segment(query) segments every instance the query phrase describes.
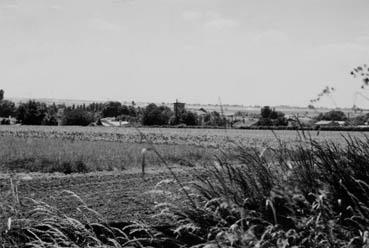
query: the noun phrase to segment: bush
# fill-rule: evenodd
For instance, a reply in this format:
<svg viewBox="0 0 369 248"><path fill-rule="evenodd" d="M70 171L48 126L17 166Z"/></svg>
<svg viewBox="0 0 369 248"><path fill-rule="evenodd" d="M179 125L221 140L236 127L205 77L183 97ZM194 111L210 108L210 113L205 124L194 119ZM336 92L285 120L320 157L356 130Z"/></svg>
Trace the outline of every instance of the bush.
<svg viewBox="0 0 369 248"><path fill-rule="evenodd" d="M80 109L70 109L64 111L63 122L62 120L63 125L70 125L83 126L87 126L91 123L95 121L94 114L90 112Z"/></svg>
<svg viewBox="0 0 369 248"><path fill-rule="evenodd" d="M137 117L138 111L134 106L129 106L123 105L119 102L110 101L110 102L105 103L102 110L102 116L105 117L113 117L124 116Z"/></svg>
<svg viewBox="0 0 369 248"><path fill-rule="evenodd" d="M103 117L115 117L121 114L122 104L119 102L115 102L111 101L106 103L105 102L102 112Z"/></svg>
<svg viewBox="0 0 369 248"><path fill-rule="evenodd" d="M191 112L189 111L185 111L182 116L182 120L183 124L190 126L194 126L198 125L198 121L199 119L196 113Z"/></svg>
<svg viewBox="0 0 369 248"><path fill-rule="evenodd" d="M10 120L8 119L2 119L0 122L1 125L10 125Z"/></svg>
<svg viewBox="0 0 369 248"><path fill-rule="evenodd" d="M261 110L261 116L259 120L257 125L260 126L286 126L289 124L288 123L283 112L276 111L268 106L264 106Z"/></svg>
<svg viewBox="0 0 369 248"><path fill-rule="evenodd" d="M317 120L321 120L336 121L346 121L348 119L344 112L336 110L333 110L325 113L321 113L318 115Z"/></svg>
<svg viewBox="0 0 369 248"><path fill-rule="evenodd" d="M150 104L144 109L142 123L144 125L152 126L155 125L168 125L169 123L170 118L174 115L170 108L169 108L165 106L158 106L155 104Z"/></svg>

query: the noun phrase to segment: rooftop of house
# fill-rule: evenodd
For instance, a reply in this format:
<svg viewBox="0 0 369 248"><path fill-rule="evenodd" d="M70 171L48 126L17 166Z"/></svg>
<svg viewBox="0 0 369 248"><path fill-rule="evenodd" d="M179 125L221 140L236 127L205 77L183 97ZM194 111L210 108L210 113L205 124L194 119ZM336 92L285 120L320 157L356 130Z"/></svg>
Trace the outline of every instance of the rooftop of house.
<svg viewBox="0 0 369 248"><path fill-rule="evenodd" d="M314 124L319 125L327 125L331 124L336 123L340 125L343 125L347 122L343 121L338 121L326 120L322 120L317 122Z"/></svg>

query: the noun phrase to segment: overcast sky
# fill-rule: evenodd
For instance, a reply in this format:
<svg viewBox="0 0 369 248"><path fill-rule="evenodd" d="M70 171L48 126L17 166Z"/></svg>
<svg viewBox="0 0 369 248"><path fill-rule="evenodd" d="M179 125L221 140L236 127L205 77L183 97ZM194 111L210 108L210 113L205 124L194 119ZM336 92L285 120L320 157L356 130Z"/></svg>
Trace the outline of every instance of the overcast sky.
<svg viewBox="0 0 369 248"><path fill-rule="evenodd" d="M253 105L277 105L281 104L305 106L327 85L336 87L334 98L339 106L352 106L354 93L360 89L361 82L348 74L354 66L369 63L369 0L363 0L213 0L0 0L0 86L8 96L37 98L42 97L56 98L162 102L170 102L176 99L191 103L217 103L220 96L223 103ZM319 105L334 107L330 99L323 99ZM369 100L356 102L363 107L369 107Z"/></svg>

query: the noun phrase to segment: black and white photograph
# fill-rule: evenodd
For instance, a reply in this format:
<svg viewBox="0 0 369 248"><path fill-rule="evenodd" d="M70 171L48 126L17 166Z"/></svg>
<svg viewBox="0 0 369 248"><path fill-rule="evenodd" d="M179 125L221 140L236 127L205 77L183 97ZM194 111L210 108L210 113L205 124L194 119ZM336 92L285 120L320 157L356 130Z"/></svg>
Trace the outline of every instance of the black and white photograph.
<svg viewBox="0 0 369 248"><path fill-rule="evenodd" d="M369 248L369 0L0 0L0 248L7 248L325 248Z"/></svg>

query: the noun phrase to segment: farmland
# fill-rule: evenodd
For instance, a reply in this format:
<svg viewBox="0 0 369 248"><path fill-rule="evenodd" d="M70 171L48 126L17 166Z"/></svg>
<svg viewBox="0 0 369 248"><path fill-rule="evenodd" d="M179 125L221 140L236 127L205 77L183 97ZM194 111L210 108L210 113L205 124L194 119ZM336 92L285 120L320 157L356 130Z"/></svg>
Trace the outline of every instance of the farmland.
<svg viewBox="0 0 369 248"><path fill-rule="evenodd" d="M202 165L213 164L215 157L223 151L229 156L233 146L240 145L247 147L278 147L278 141L287 143L290 147L301 144L297 131L281 131L249 130L198 129L150 128L113 128L89 127L0 126L0 186L2 199L11 198L11 191L15 184L18 198L28 197L55 207L60 211L74 218L81 218L78 202L65 190L73 192L83 200L87 207L96 211L108 222L140 220L155 224L158 220L152 217L156 212L153 208L159 202L151 192L159 183L173 178L167 167L149 148L153 146L186 187L203 174L193 174L192 167L194 166L204 172ZM348 144L340 132L310 132L311 137L320 143L331 140L335 144ZM366 137L365 133L354 132L343 134L361 138ZM172 191L179 185L167 185L162 192ZM220 189L212 193L213 197L230 189ZM258 166L263 166L263 161L258 156L254 158ZM218 187L227 187L221 182L212 186L212 191ZM145 176L140 173L145 155ZM223 179L217 176L210 183ZM0 219L4 224L7 219ZM210 174L204 177L206 181ZM71 170L65 171L66 166Z"/></svg>
<svg viewBox="0 0 369 248"><path fill-rule="evenodd" d="M138 128L70 127L21 126L0 126L0 158L2 162L0 166L0 172L63 172L67 173L82 172L123 170L141 167L143 160L143 150L154 145L156 149L169 164L194 165L210 161L220 150L230 152L232 148L238 145L245 147L256 147L260 148L277 146L280 140L291 145L298 143L301 138L296 131L277 131L273 132L264 130L235 130L211 129ZM338 144L345 140L339 132L329 132L310 132L311 137L319 141L332 141ZM157 166L161 164L160 160L153 152L146 152L144 161L146 166ZM348 134L354 137L363 137L365 133L352 132Z"/></svg>
<svg viewBox="0 0 369 248"><path fill-rule="evenodd" d="M148 170L147 175L143 178L138 170L129 170L122 172L102 172L70 175L66 176L62 174L45 174L35 173L27 174L21 173L12 179L18 185L19 197L28 197L51 204L67 214L72 216L77 215L76 210L76 201L63 191L68 190L80 196L86 203L88 207L97 211L109 221L131 221L137 219L137 215L143 220L151 221L149 217L153 212L152 206L155 205L150 201L147 193L154 188L157 183L170 177L169 173L162 168L158 168L155 170ZM4 197L3 193L8 191L10 186L8 176L3 175L0 179L0 188L1 196ZM182 180L187 181L192 180L191 175L178 168L176 171Z"/></svg>
<svg viewBox="0 0 369 248"><path fill-rule="evenodd" d="M8 171L17 172L64 172L68 173L79 172L104 171L117 171L135 168L141 168L143 161L143 149L145 149L150 145L143 143L126 143L114 141L107 141L75 140L55 138L48 139L46 138L2 136L0 144L0 156L2 163L0 167L0 171L4 172ZM154 146L165 160L173 164L177 164L198 163L209 159L212 155L214 149L184 145L175 145L159 144ZM160 160L151 152L145 152L145 163L149 166L156 166L160 165ZM64 170L74 166L79 166L79 169L70 168L69 172Z"/></svg>
<svg viewBox="0 0 369 248"><path fill-rule="evenodd" d="M265 147L277 147L279 141L285 142L291 146L298 143L302 136L295 131L280 131L254 130L195 129L161 128L117 128L95 127L72 127L24 126L0 126L0 158L2 162L0 166L0 172L43 172L47 173L58 172L70 173L77 172L112 171L140 168L143 162L143 151L154 144L155 148L168 163L180 165L196 165L210 161L221 151L231 152L232 148L239 145L246 147L256 147L261 149ZM318 141L331 141L337 144L344 142L341 132L318 132L310 131L311 137ZM145 166L160 166L161 160L152 152L146 152L144 160ZM366 133L353 132L344 134L362 138Z"/></svg>
<svg viewBox="0 0 369 248"><path fill-rule="evenodd" d="M0 126L0 137L19 137L27 139L32 138L41 138L65 140L80 141L103 141L124 143L131 144L144 144L151 143L157 145L182 145L211 148L226 148L231 146L235 143L247 146L269 146L277 143L277 139L271 131L265 130L207 129L169 128L125 128L91 127L73 127L65 126L61 127L37 126ZM318 133L315 131L310 131L311 137L320 141L328 140L336 142L343 142L342 134L350 135L356 137L361 137L366 134L362 132L342 132L322 131ZM274 132L279 139L290 142L296 142L300 139L296 131L286 130Z"/></svg>

